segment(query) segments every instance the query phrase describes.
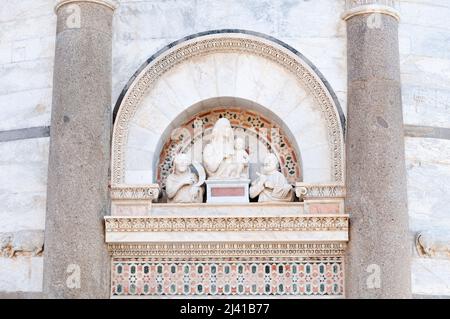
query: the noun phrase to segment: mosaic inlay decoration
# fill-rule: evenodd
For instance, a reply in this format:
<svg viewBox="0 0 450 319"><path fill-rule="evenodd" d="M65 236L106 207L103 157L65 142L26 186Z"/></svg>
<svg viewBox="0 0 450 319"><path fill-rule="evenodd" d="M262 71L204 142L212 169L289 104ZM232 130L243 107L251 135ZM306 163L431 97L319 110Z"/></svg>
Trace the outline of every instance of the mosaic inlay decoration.
<svg viewBox="0 0 450 319"><path fill-rule="evenodd" d="M111 293L112 297L165 296L265 296L287 296L338 297L344 295L344 276L343 261L341 257L313 259L305 259L292 257L276 258L241 258L191 258L187 259L169 258L114 258L112 265L112 278Z"/></svg>
<svg viewBox="0 0 450 319"><path fill-rule="evenodd" d="M220 118L226 118L230 121L235 133L256 138L267 150L276 154L280 162L281 171L287 178L290 183L301 181L301 177L300 158L283 130L275 123L255 112L236 108L218 108L195 115L191 119L180 126L178 138L168 140L163 147L159 160L157 176L157 182L164 189L167 176L172 172L173 166L173 160L176 154L182 152L189 153L196 141L203 139L203 145L207 142L213 126L216 121Z"/></svg>

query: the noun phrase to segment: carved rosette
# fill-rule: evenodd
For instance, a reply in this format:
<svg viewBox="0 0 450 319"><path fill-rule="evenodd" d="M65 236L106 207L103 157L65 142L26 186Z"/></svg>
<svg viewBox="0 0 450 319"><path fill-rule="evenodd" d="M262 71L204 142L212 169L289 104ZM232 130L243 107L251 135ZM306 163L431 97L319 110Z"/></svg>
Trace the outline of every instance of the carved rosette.
<svg viewBox="0 0 450 319"><path fill-rule="evenodd" d="M365 14L371 14L376 13L388 15L393 17L398 20L400 19L400 15L398 10L399 6L399 0L346 0L346 9L342 17L345 21L355 16Z"/></svg>

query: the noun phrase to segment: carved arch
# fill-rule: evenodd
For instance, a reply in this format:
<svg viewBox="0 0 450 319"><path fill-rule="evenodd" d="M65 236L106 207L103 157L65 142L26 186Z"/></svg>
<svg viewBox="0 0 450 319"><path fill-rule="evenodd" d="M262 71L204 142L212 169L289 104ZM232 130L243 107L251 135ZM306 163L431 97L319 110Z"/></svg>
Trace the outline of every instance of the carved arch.
<svg viewBox="0 0 450 319"><path fill-rule="evenodd" d="M112 185L127 184L124 177L125 169L125 150L127 146L130 124L145 96L148 91L157 84L159 79L176 67L195 58L222 53L230 53L237 52L251 56L256 56L274 63L295 77L298 82L309 92L322 112L326 127L331 176L329 182L344 183L344 148L345 118L335 95L327 82L318 70L306 58L293 48L282 42L262 34L240 30L220 30L202 33L187 37L171 44L150 58L134 75L122 93L114 112L114 125L112 151Z"/></svg>

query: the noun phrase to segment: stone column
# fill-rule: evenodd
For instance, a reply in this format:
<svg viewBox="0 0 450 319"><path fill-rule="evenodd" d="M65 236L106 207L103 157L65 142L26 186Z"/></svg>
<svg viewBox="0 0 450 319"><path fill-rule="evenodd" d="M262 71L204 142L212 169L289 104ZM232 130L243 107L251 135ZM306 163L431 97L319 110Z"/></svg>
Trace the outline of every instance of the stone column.
<svg viewBox="0 0 450 319"><path fill-rule="evenodd" d="M55 55L49 165L48 180L44 267L44 296L51 298L108 298L110 287L110 260L104 238L103 216L109 213L110 202L108 186L110 178L110 150L112 121L111 112L112 25L114 3L105 0L59 1L55 9L57 17L56 51Z"/></svg>
<svg viewBox="0 0 450 319"><path fill-rule="evenodd" d="M346 262L346 294L348 298L411 298L410 244L408 234L408 220L406 178L399 56L398 27L399 16L395 8L395 1L387 0L347 0L347 11L344 16L347 23L348 69L348 126L346 144L346 184L347 188L346 209L350 216L350 239Z"/></svg>

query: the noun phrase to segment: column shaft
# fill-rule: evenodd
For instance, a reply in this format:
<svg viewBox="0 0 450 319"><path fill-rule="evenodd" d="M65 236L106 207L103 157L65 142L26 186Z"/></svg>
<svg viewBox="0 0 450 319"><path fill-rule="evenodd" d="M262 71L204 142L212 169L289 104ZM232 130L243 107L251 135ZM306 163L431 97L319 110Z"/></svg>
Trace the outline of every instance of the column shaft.
<svg viewBox="0 0 450 319"><path fill-rule="evenodd" d="M110 261L104 239L103 216L109 212L109 180L111 129L111 75L112 45L111 32L113 9L99 1L64 1L57 9L57 29L51 124L51 135L49 165L44 268L44 295L50 298L109 298L110 280Z"/></svg>
<svg viewBox="0 0 450 319"><path fill-rule="evenodd" d="M405 162L398 38L398 20L392 15L379 13L355 14L347 20L348 71L348 127L346 145L346 184L347 188L346 209L350 215L350 239L346 263L346 293L349 298L406 298L411 296L410 279L410 244L408 240L408 222L406 176Z"/></svg>

